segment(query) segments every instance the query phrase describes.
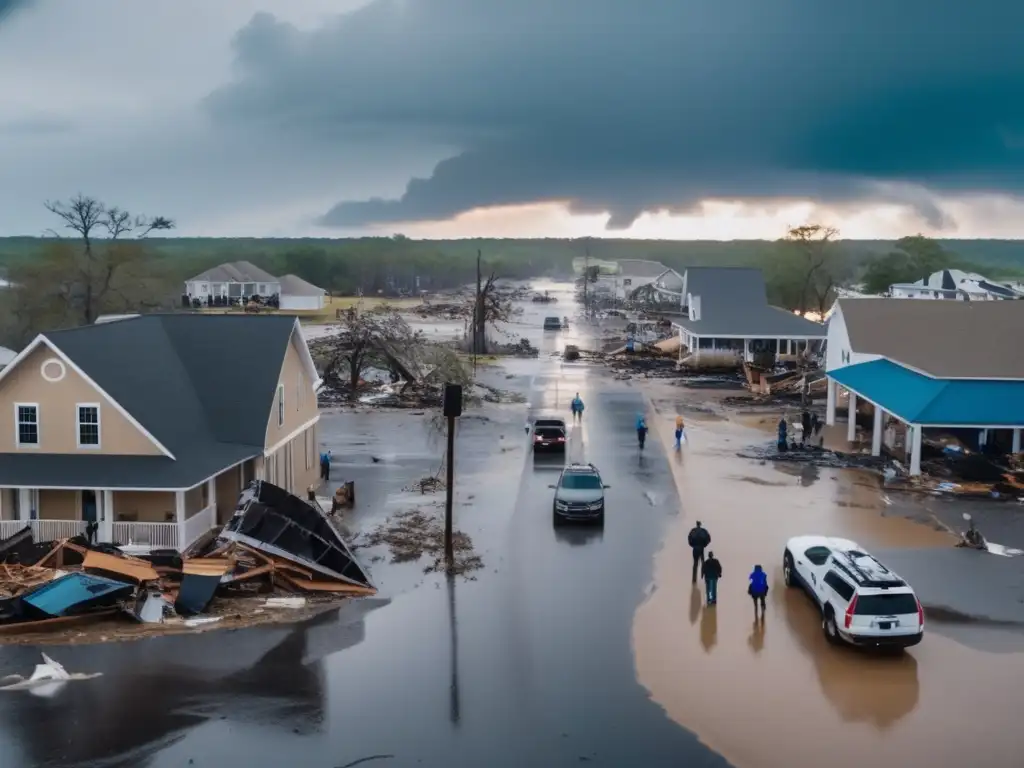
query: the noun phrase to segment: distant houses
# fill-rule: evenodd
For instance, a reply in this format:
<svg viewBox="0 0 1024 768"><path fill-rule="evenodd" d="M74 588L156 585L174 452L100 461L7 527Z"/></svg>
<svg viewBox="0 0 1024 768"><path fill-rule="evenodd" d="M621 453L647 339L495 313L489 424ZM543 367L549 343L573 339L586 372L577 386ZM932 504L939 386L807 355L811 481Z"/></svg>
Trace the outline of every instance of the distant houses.
<svg viewBox="0 0 1024 768"><path fill-rule="evenodd" d="M1001 284L976 273L970 273L957 269L944 269L912 283L903 283L890 285L889 294L892 298L935 299L974 301L1017 299L1024 298L1020 284Z"/></svg>
<svg viewBox="0 0 1024 768"><path fill-rule="evenodd" d="M186 281L184 295L187 303L193 306L227 306L243 304L250 299L257 297L265 302L282 310L319 310L323 308L326 291L294 275L276 277L248 261L237 261L216 266Z"/></svg>

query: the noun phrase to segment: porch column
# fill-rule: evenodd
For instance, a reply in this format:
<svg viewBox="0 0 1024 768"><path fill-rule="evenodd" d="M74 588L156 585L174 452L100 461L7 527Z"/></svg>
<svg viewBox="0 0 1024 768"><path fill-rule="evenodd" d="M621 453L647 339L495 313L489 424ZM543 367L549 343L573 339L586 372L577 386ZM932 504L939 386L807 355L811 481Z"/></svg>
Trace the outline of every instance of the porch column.
<svg viewBox="0 0 1024 768"><path fill-rule="evenodd" d="M211 506L213 510L213 520L216 521L216 485L215 478L212 478L207 481L208 493L208 506Z"/></svg>
<svg viewBox="0 0 1024 768"><path fill-rule="evenodd" d="M185 505L185 492L180 490L175 492L177 532L177 537L179 548L184 544L186 532L185 531L186 510Z"/></svg>
<svg viewBox="0 0 1024 768"><path fill-rule="evenodd" d="M744 339L744 362L750 362L751 358L750 347L750 339Z"/></svg>
<svg viewBox="0 0 1024 768"><path fill-rule="evenodd" d="M856 433L857 399L856 395L851 391L849 393L849 403L847 435L848 442L853 442L856 437Z"/></svg>
<svg viewBox="0 0 1024 768"><path fill-rule="evenodd" d="M910 476L919 476L921 471L922 427L919 425L911 425L912 437L911 459L910 468Z"/></svg>
<svg viewBox="0 0 1024 768"><path fill-rule="evenodd" d="M32 519L32 498L31 489L25 488L20 488L16 491L19 495L19 502L18 506L19 514L19 519L23 521L28 521Z"/></svg>
<svg viewBox="0 0 1024 768"><path fill-rule="evenodd" d="M106 489L102 491L102 507L101 524L98 531L99 537L99 541L106 542L113 542L114 504L114 492L110 489Z"/></svg>
<svg viewBox="0 0 1024 768"><path fill-rule="evenodd" d="M254 479L259 480L265 480L265 457L259 456L254 459Z"/></svg>
<svg viewBox="0 0 1024 768"><path fill-rule="evenodd" d="M1021 453L1021 428L1017 428L1013 430L1012 437L1012 453Z"/></svg>
<svg viewBox="0 0 1024 768"><path fill-rule="evenodd" d="M872 435L872 444L871 455L876 457L880 456L882 440L884 410L876 405L874 411L874 419Z"/></svg>
<svg viewBox="0 0 1024 768"><path fill-rule="evenodd" d="M837 382L833 379L829 377L827 380L827 395L826 418L826 425L832 427L835 423L837 392Z"/></svg>
<svg viewBox="0 0 1024 768"><path fill-rule="evenodd" d="M984 449L987 445L988 431L989 430L985 429L980 430L978 443L979 449Z"/></svg>

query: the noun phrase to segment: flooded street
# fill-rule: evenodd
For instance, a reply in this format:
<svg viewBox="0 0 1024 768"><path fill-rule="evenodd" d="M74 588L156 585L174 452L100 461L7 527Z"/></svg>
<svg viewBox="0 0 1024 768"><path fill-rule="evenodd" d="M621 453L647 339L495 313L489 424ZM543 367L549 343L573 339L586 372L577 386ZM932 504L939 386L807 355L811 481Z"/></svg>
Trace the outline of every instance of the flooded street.
<svg viewBox="0 0 1024 768"><path fill-rule="evenodd" d="M873 475L796 465L777 467L735 457L738 450L769 438L763 431L713 415L705 392L640 379L620 380L595 365L563 363L557 355L566 343L592 344L585 331L541 332L543 315L572 315L564 285L557 305L530 306L510 329L541 348L539 359L512 359L479 368L481 382L523 394L524 403L488 404L467 411L458 425L454 525L471 537L484 568L451 581L425 570L426 561L393 563L386 549L359 549L381 593L298 625L203 633L137 642L46 649L69 670L103 676L69 684L48 697L23 692L0 695L0 765L177 768L181 766L496 766L663 766L765 768L800 766L825 753L829 765L1016 766L1022 764L1015 722L1024 700L1024 637L1017 627L928 621L924 642L904 655L877 657L827 646L810 599L781 585L780 554L789 535L818 532L848 536L910 567L914 555L951 552L951 541L922 506L883 494ZM357 504L344 521L354 536L412 508L440 511L445 496L410 490L418 480L439 472L444 441L428 429L429 411L325 411L320 436L334 455L334 479L355 481ZM608 486L605 529L552 526L552 485L564 462L533 457L523 426L532 416L554 412L568 417L569 402L578 391L586 404L584 422L570 432L569 459L595 463ZM717 608L709 610L691 584L687 532L697 518L705 522L725 571ZM755 626L745 578L754 562L765 565L772 583L766 622ZM38 647L6 647L0 655L0 675L27 674L39 659ZM690 443L680 455L671 450L669 430L677 406L686 414ZM637 451L634 418L646 410L653 428L644 453ZM914 561L926 578L936 561ZM926 601L930 584L914 583Z"/></svg>
<svg viewBox="0 0 1024 768"><path fill-rule="evenodd" d="M699 413L688 418L689 445L672 459L683 509L655 562L655 592L636 614L634 644L639 678L674 720L694 730L702 740L738 766L771 768L805 764L809 755L827 753L829 765L1020 766L1024 744L1016 724L1024 695L1017 681L1024 679L1024 640L1019 627L1013 629L927 621L924 642L902 654L880 656L827 645L811 598L782 582L781 559L786 540L793 535L820 533L854 538L902 572L900 556L908 548L933 548L937 557L953 549L950 536L906 518L928 518L904 496L885 497L876 478L863 473L793 464L777 466L734 458L740 447L772 437L731 421L702 418ZM705 608L702 593L690 585L691 554L685 537L696 519L703 521L724 571L717 606ZM757 625L746 589L747 576L756 562L766 567L771 583L766 620ZM667 447L677 399L655 397L662 437ZM687 393L682 404L683 413L701 393ZM914 583L927 606L929 585ZM1003 514L1019 514L1015 507L1002 506ZM1014 562L990 555L991 561Z"/></svg>

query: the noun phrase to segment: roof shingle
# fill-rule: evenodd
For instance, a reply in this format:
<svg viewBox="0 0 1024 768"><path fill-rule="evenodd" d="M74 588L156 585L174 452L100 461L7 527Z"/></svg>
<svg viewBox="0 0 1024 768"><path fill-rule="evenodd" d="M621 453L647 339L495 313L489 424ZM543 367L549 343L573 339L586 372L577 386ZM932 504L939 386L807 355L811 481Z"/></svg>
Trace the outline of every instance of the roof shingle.
<svg viewBox="0 0 1024 768"><path fill-rule="evenodd" d="M1021 341L1021 330L1024 326L1024 301L1006 300L970 301L869 298L843 298L837 303L846 326L852 350L859 353L879 355L939 378L967 378L1024 379L1024 345Z"/></svg>
<svg viewBox="0 0 1024 768"><path fill-rule="evenodd" d="M277 283L278 279L266 271L247 261L242 260L218 265L192 278L186 282L199 281L226 282L250 282Z"/></svg>

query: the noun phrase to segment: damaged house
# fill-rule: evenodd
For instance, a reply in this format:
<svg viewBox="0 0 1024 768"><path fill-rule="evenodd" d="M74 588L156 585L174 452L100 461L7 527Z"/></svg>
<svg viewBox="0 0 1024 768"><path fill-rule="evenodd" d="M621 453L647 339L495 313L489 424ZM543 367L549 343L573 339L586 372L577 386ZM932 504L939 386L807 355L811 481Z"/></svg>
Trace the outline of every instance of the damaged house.
<svg viewBox="0 0 1024 768"><path fill-rule="evenodd" d="M871 454L878 456L884 443L890 450L902 449L909 457L911 475L920 475L924 432L958 434L974 450L999 445L1001 451L1020 452L1024 413L1024 347L1019 336L1024 325L1024 301L911 301L889 298L839 299L829 321L826 370L828 379L827 424L834 425L840 386L848 394L850 414L857 413L862 403L869 403L873 414ZM856 439L856 419L850 418L847 427L850 442Z"/></svg>
<svg viewBox="0 0 1024 768"><path fill-rule="evenodd" d="M678 335L681 362L721 365L755 361L766 358L776 361L816 352L825 340L827 328L789 311L769 305L763 273L758 269L734 267L690 267L685 270L679 299L683 316L673 320L673 326Z"/></svg>
<svg viewBox="0 0 1024 768"><path fill-rule="evenodd" d="M0 374L0 539L30 525L37 540L61 539L92 532L97 541L147 548L182 549L233 514L240 491L253 480L264 479L298 495L318 477L317 402L318 376L297 319L285 316L155 314L38 335Z"/></svg>

